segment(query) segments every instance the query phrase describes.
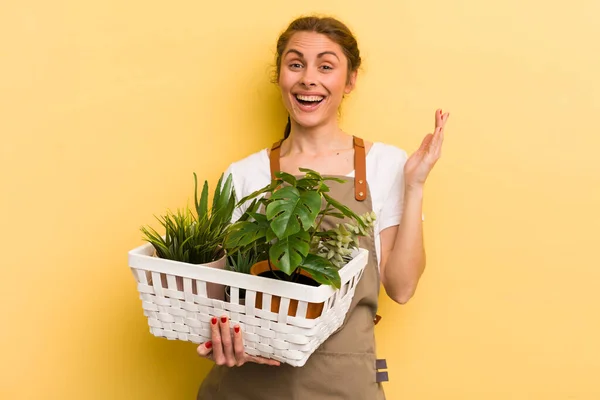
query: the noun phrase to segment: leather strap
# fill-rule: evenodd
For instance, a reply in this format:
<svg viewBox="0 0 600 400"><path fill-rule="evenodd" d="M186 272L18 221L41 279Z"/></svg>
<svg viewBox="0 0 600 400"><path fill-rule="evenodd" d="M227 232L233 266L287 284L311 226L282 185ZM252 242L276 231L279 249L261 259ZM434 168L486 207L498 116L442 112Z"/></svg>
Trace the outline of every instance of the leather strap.
<svg viewBox="0 0 600 400"><path fill-rule="evenodd" d="M366 167L366 153L363 139L353 136L354 156L355 180L355 199L358 201L364 201L367 196ZM280 149L283 139L274 143L271 149L270 156L270 166L271 176L274 177L274 173L280 170Z"/></svg>
<svg viewBox="0 0 600 400"><path fill-rule="evenodd" d="M354 136L354 157L355 179L355 199L358 201L364 201L367 196L366 169L366 154L365 147L363 139Z"/></svg>

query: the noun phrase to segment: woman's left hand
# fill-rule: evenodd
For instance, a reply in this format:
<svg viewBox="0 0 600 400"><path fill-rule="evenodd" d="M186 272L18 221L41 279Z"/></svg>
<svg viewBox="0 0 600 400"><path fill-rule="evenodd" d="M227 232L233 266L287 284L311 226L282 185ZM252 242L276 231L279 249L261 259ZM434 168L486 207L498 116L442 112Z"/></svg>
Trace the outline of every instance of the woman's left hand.
<svg viewBox="0 0 600 400"><path fill-rule="evenodd" d="M444 127L450 113L442 113L441 108L435 111L435 129L433 134L428 134L423 140L418 150L413 153L408 159L404 168L405 185L411 188L422 187L433 167L441 155L441 150L444 137Z"/></svg>

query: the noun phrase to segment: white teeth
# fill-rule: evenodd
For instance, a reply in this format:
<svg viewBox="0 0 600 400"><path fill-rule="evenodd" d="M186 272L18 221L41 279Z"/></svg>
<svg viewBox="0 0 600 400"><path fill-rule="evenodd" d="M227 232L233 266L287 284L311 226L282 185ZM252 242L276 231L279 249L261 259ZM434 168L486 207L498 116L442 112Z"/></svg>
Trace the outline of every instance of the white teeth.
<svg viewBox="0 0 600 400"><path fill-rule="evenodd" d="M296 95L296 98L299 100L313 102L317 102L323 100L324 96L312 96Z"/></svg>

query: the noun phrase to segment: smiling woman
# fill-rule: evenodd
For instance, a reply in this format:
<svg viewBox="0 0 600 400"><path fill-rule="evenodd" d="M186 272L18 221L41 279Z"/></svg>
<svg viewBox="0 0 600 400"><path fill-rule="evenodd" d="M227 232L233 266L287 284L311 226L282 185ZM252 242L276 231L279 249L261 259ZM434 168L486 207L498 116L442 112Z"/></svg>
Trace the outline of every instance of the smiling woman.
<svg viewBox="0 0 600 400"><path fill-rule="evenodd" d="M361 59L356 39L344 24L333 18L304 17L293 21L277 42L277 84L289 116L283 139L272 146L231 165L226 174L232 177L237 197L242 198L269 184L274 173L280 171L298 175L300 168L309 168L324 175L342 178L339 182L332 182L329 194L359 215L375 212L376 220L372 236L361 237L360 247L369 250L370 257L355 292L352 303L341 328L324 342L301 368L249 355L244 351L244 331L240 325L231 326L227 316L213 316L211 327L212 340L197 347L198 355L214 360L216 364L203 383L198 394L198 399L257 400L286 399L385 399L380 376L376 369L374 330L380 282L394 301L404 304L413 294L425 265L421 216L424 182L440 154L444 127L448 114L435 111L435 132L426 136L419 149L408 160L403 150L381 143L369 143L345 132L339 127L337 116L343 97L354 90ZM335 226L339 219L327 216L321 224L326 229ZM244 203L234 214L234 220L240 218L248 206Z"/></svg>
<svg viewBox="0 0 600 400"><path fill-rule="evenodd" d="M361 64L361 59L357 41L348 28L338 20L331 18L301 18L294 21L280 37L277 43L277 58L276 62L277 82L280 88L284 104L288 110L292 110L284 134L285 139L290 135L292 120L297 124L302 117L302 122L307 122L305 114L323 108L321 105L328 106L326 110L321 110L320 115L311 118L324 120L336 115L344 94L349 94L353 89L356 81L357 71ZM317 89L317 82L321 84Z"/></svg>

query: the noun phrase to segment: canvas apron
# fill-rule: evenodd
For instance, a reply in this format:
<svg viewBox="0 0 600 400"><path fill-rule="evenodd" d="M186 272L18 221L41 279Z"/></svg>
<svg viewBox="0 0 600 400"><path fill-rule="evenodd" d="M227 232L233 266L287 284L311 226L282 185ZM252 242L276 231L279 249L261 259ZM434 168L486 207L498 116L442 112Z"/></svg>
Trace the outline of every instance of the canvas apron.
<svg viewBox="0 0 600 400"><path fill-rule="evenodd" d="M362 237L360 241L360 247L369 250L369 260L364 273L356 289L354 297L342 327L328 338L309 358L303 367L295 367L285 364L277 367L248 363L240 367L214 366L201 385L197 398L203 400L355 400L380 400L385 398L381 384L376 380L376 362L374 332L374 322L377 310L380 279L373 237ZM357 215L372 211L372 204L366 181L366 165L364 144L361 139L355 138L355 178L339 177L347 181L343 183L329 181L330 195L353 210ZM273 146L271 153L271 172L279 170L279 148L281 141ZM341 221L336 218L326 218L322 226L327 230Z"/></svg>

